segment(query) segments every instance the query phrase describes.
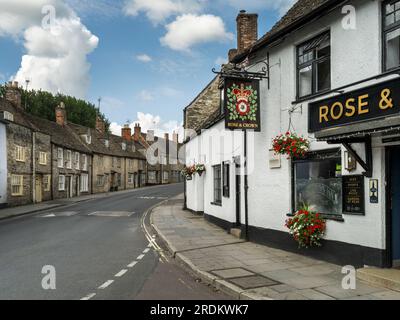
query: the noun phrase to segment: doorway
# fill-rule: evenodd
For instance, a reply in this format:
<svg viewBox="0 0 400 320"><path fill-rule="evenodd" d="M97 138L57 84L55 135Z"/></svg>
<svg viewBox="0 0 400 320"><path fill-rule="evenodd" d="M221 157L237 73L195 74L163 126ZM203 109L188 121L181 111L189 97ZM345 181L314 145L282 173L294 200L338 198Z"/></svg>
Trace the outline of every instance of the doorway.
<svg viewBox="0 0 400 320"><path fill-rule="evenodd" d="M400 267L400 168L399 164L400 156L400 146L398 147L393 147L389 149L389 157L388 155L389 163L389 172L388 176L390 180L389 186L389 190L388 221L388 230L387 235L389 244L388 248L390 256L389 263L392 263L392 267Z"/></svg>
<svg viewBox="0 0 400 320"><path fill-rule="evenodd" d="M240 165L236 165L235 180L235 185L236 193L235 191L236 197L236 226L239 227L241 226L241 175L239 174L241 170L239 169L241 168Z"/></svg>
<svg viewBox="0 0 400 320"><path fill-rule="evenodd" d="M43 177L41 175L37 175L35 178L35 202L37 203L41 203L43 199L42 198L42 183Z"/></svg>

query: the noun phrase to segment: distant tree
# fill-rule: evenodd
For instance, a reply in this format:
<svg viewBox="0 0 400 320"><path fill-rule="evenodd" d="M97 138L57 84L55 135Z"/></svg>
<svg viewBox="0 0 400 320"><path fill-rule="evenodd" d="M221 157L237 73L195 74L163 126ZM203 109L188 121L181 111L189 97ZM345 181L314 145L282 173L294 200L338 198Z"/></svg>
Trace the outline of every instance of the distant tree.
<svg viewBox="0 0 400 320"><path fill-rule="evenodd" d="M110 123L104 114L100 113L94 104L74 97L61 94L54 95L48 92L40 90L31 90L27 91L22 89L22 105L26 107L26 111L36 116L53 121L55 120L55 107L61 103L59 102L64 102L66 108L68 121L73 123L92 128L95 128L96 120L96 115L99 114L100 118L105 122L107 131L109 131ZM5 86L0 84L0 96L4 97L5 93Z"/></svg>

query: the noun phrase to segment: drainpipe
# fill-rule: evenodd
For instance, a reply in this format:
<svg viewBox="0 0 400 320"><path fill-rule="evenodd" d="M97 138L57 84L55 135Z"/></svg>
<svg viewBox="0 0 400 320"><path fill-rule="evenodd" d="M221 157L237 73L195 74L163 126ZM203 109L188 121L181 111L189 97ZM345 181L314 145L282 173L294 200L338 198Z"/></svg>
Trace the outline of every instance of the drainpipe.
<svg viewBox="0 0 400 320"><path fill-rule="evenodd" d="M249 231L248 210L248 188L249 190L248 181L248 166L247 168L248 163L247 156L247 132L245 129L244 132L244 181L245 201L245 237L246 241L249 241Z"/></svg>
<svg viewBox="0 0 400 320"><path fill-rule="evenodd" d="M92 154L91 157L91 182L90 184L91 190L90 194L94 194L94 154Z"/></svg>
<svg viewBox="0 0 400 320"><path fill-rule="evenodd" d="M54 175L53 154L53 146L50 140L50 154L51 164L50 168L51 172L50 177L51 189L50 187L51 193L51 199L54 200Z"/></svg>
<svg viewBox="0 0 400 320"><path fill-rule="evenodd" d="M33 130L32 135L32 176L32 197L33 203L36 203L36 188L35 190L36 184L36 161L35 157L36 153L36 149L35 145L36 141L35 140L36 134Z"/></svg>

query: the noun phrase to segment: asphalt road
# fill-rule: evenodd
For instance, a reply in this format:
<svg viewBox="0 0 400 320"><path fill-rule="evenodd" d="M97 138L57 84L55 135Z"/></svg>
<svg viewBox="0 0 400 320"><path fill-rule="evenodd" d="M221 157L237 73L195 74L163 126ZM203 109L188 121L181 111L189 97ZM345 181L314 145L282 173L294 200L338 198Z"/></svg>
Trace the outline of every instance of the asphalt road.
<svg viewBox="0 0 400 320"><path fill-rule="evenodd" d="M183 186L179 184L147 188L123 194L114 194L108 197L41 212L32 215L0 222L0 300L29 299L40 300L45 299L89 300L103 299L122 300L143 299L172 300L195 299L226 299L229 298L196 281L170 259L162 259L150 246L141 227L141 219L144 212L153 205L183 192ZM54 267L55 277L51 278L49 271L42 273L44 266ZM48 286L55 284L55 289L43 289L43 283Z"/></svg>

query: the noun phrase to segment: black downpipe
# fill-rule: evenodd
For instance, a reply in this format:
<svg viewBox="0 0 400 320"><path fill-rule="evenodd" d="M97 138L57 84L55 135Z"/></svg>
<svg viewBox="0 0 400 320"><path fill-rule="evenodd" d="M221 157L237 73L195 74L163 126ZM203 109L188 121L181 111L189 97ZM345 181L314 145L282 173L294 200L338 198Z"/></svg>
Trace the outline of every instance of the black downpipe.
<svg viewBox="0 0 400 320"><path fill-rule="evenodd" d="M247 156L247 132L248 131L244 130L244 181L245 201L245 237L246 241L249 241L249 230L248 211L248 188L249 190L248 181L248 177Z"/></svg>

